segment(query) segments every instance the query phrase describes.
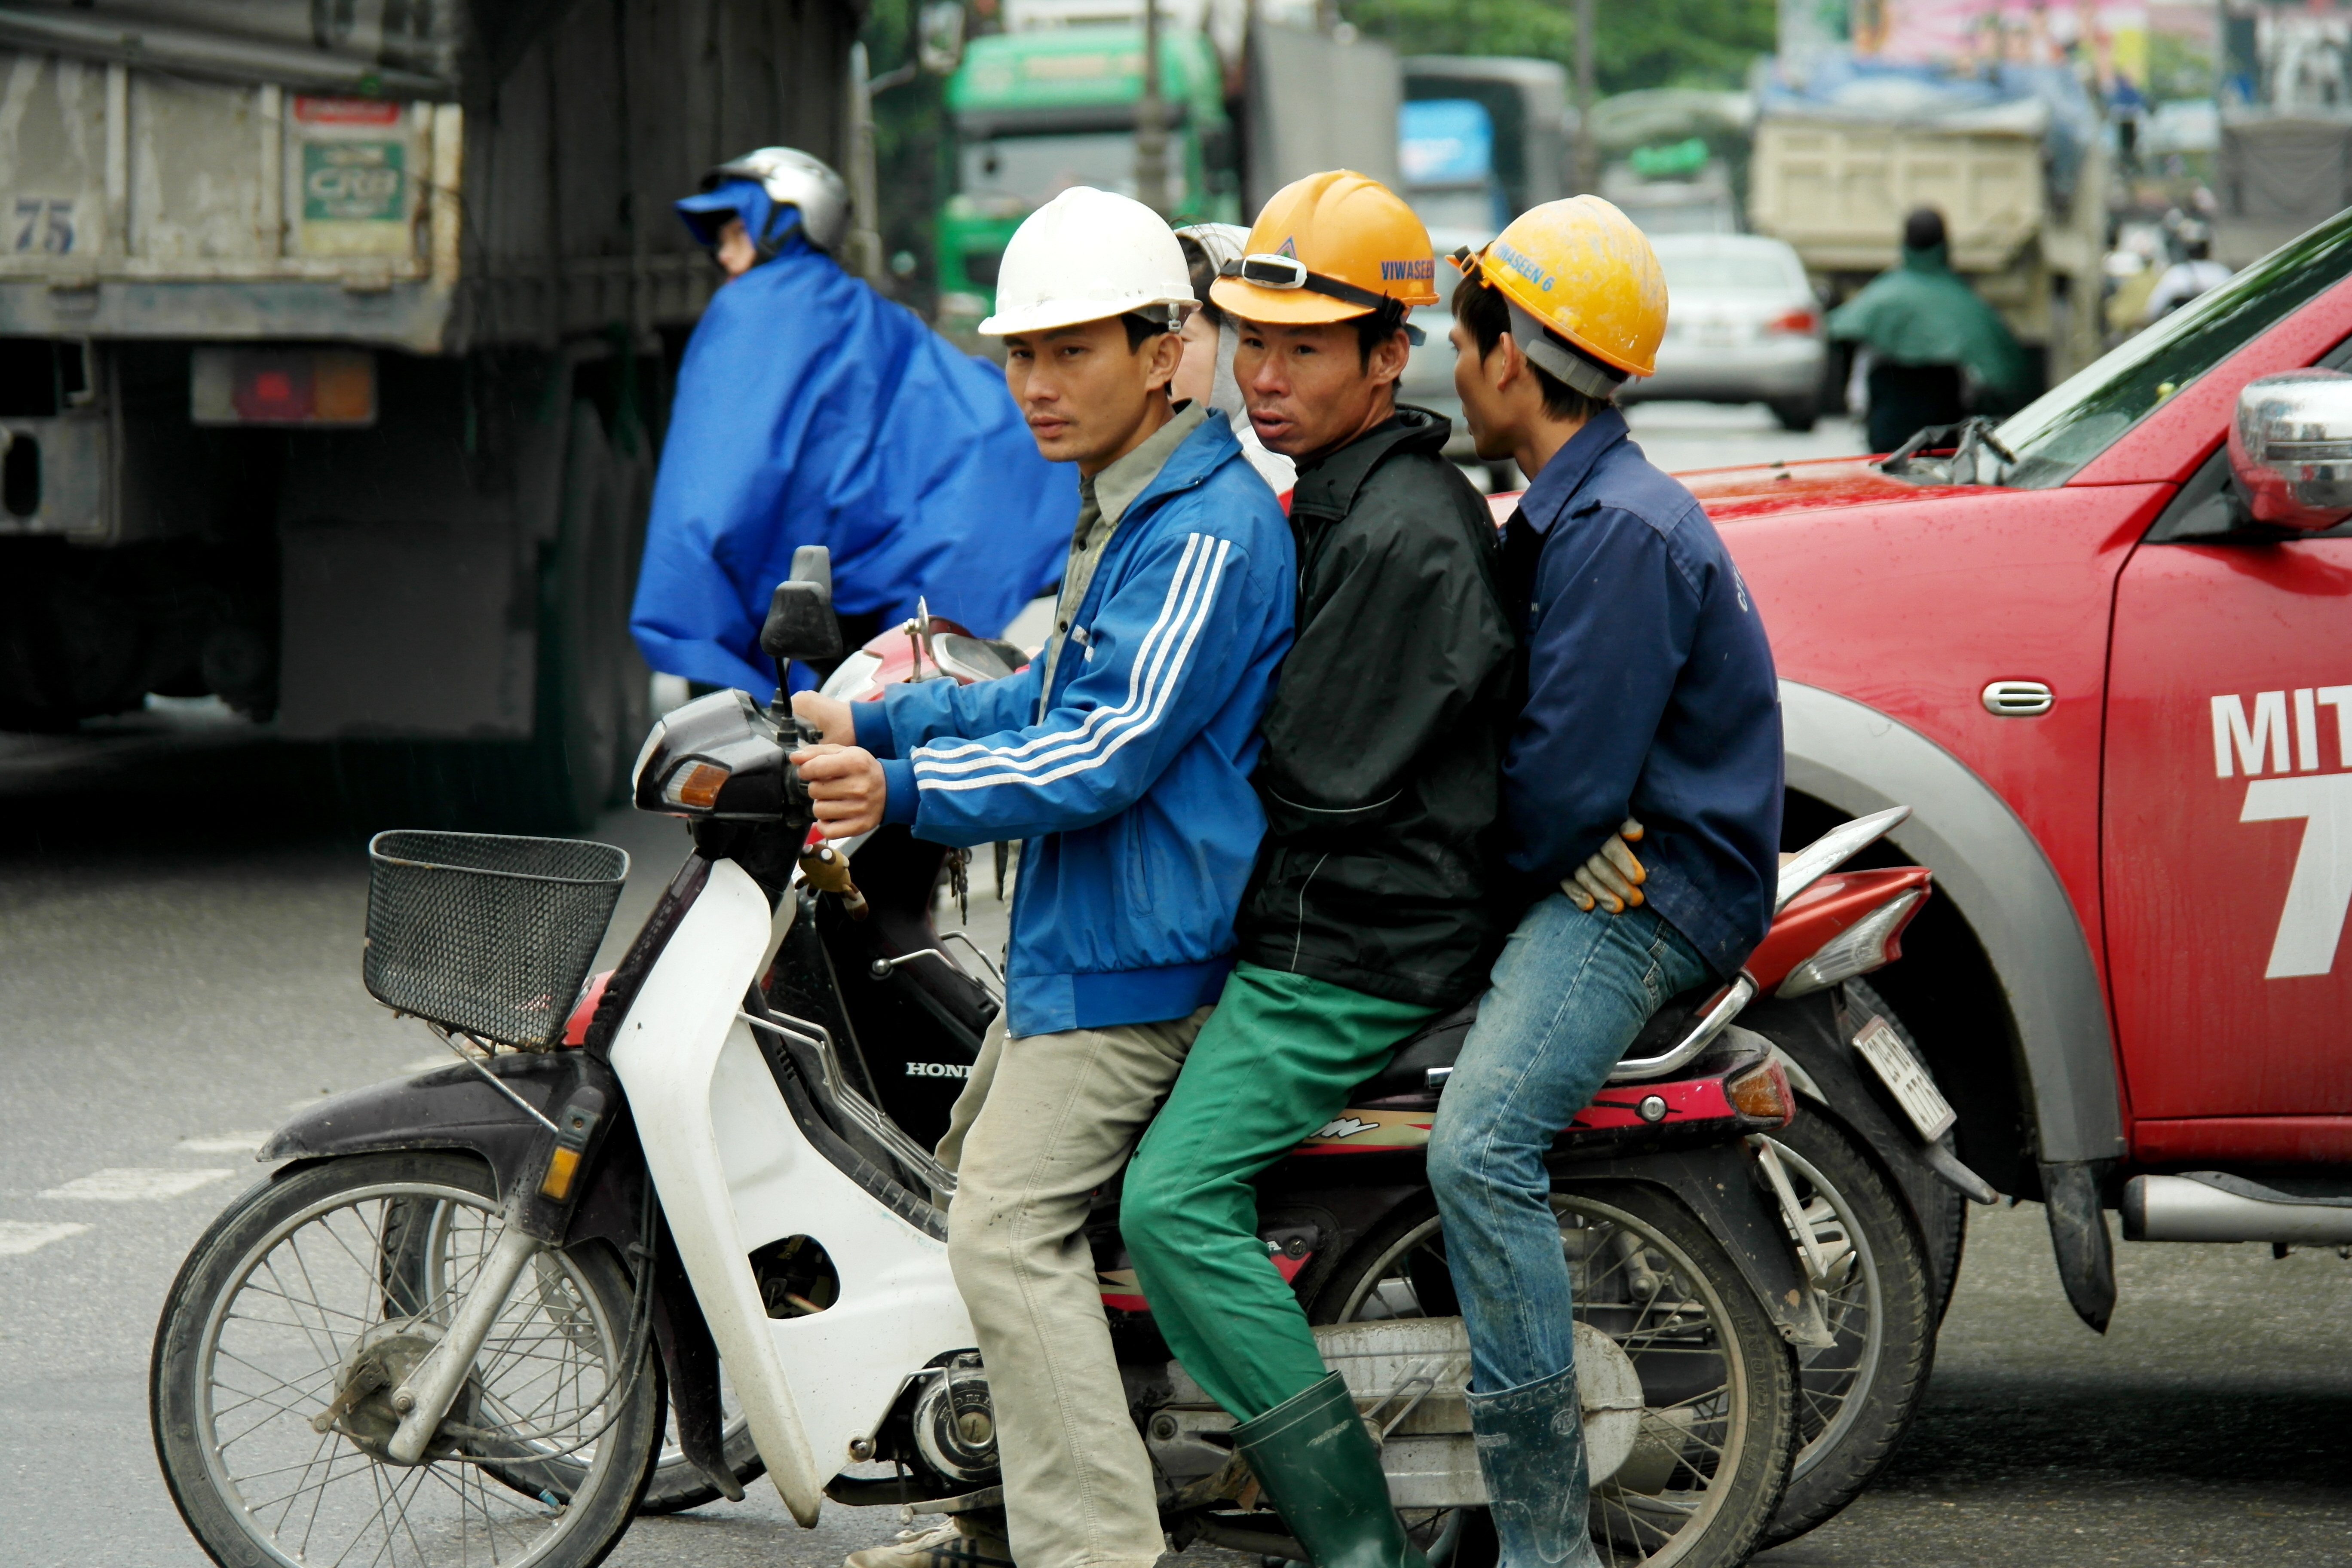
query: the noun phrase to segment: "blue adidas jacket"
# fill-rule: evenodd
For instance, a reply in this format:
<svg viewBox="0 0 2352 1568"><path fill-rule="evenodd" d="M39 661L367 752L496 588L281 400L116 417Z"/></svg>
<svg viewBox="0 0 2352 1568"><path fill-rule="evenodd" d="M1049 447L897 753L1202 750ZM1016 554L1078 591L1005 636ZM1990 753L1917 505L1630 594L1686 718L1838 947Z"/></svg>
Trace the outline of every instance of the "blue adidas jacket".
<svg viewBox="0 0 2352 1568"><path fill-rule="evenodd" d="M1008 1028L1013 1036L1175 1019L1215 1000L1234 960L1234 921L1265 824L1250 776L1262 745L1256 731L1292 633L1295 563L1287 521L1222 417L1208 419L1183 441L1118 521L1067 634L1051 691L1041 704L1042 658L1013 677L961 687L947 679L890 686L881 702L855 704L857 742L884 761L889 820L909 823L919 837L955 845L1024 839L1007 963Z"/></svg>
<svg viewBox="0 0 2352 1568"><path fill-rule="evenodd" d="M1506 756L1504 801L1518 842L1511 863L1549 885L1569 875L1632 815L1646 827L1640 848L1648 900L1723 977L1732 976L1769 928L1782 806L1783 752L1777 681L1763 625L1722 541L1691 492L1645 459L1618 411L1605 410L1581 428L1537 475L1507 528L1502 573L1507 603L1524 615L1529 693Z"/></svg>

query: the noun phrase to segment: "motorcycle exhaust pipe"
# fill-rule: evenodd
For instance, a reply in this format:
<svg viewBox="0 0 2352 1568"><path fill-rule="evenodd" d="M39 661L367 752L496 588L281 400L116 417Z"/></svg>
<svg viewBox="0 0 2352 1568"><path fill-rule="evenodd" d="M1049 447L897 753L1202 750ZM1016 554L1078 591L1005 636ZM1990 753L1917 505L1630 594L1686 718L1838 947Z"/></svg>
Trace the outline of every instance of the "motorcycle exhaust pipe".
<svg viewBox="0 0 2352 1568"><path fill-rule="evenodd" d="M2352 1244L2352 1203L2296 1202L2294 1196L2225 1173L2203 1172L2181 1175L2134 1176L2126 1185L2122 1203L2123 1234L2128 1240L2185 1242L2260 1242L2334 1246Z"/></svg>

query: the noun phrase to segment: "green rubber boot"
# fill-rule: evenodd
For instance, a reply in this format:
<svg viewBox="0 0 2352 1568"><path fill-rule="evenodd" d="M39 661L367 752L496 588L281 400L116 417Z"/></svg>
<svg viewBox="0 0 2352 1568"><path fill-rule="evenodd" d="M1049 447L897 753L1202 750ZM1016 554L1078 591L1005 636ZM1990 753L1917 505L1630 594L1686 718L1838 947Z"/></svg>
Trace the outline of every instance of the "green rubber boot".
<svg viewBox="0 0 2352 1568"><path fill-rule="evenodd" d="M1391 1505L1379 1453L1339 1373L1333 1373L1269 1412L1234 1428L1236 1446L1294 1538L1307 1551L1316 1568L1428 1568L1423 1553L1409 1542Z"/></svg>

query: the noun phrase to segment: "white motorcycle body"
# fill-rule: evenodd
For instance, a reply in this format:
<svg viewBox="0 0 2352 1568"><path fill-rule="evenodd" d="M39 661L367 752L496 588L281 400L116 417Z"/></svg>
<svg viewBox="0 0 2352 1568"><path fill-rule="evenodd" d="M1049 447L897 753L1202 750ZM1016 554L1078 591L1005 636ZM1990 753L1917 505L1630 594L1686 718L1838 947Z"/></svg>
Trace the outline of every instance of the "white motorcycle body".
<svg viewBox="0 0 2352 1568"><path fill-rule="evenodd" d="M888 1413L909 1375L943 1352L973 1347L976 1341L949 1269L946 1246L877 1201L809 1142L793 1119L739 1008L766 954L772 911L761 889L733 861L721 859L656 963L614 1037L609 1060L626 1090L646 1160L680 1257L769 1474L797 1521L815 1524L825 1481L855 1458L850 1445L869 1436ZM767 1316L749 1258L761 1246L796 1235L813 1238L831 1258L841 1280L839 1299L822 1311L782 1321Z"/></svg>

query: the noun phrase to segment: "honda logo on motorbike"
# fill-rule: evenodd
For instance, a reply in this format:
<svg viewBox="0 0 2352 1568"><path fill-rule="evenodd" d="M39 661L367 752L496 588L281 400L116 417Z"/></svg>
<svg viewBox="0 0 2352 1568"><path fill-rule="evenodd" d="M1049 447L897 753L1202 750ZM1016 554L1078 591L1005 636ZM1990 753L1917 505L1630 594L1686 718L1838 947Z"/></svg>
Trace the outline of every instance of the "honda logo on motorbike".
<svg viewBox="0 0 2352 1568"><path fill-rule="evenodd" d="M2352 684L2254 693L2251 710L2239 694L2221 694L2210 699L2216 777L2227 780L2242 770L2249 781L2239 819L2242 823L2304 819L2305 825L2265 973L2267 980L2326 974L2331 972L2352 897L2352 771L2321 773L2323 743L2319 710L2334 708L2336 767L2352 770ZM2302 776L2259 778L2264 773Z"/></svg>
<svg viewBox="0 0 2352 1568"><path fill-rule="evenodd" d="M967 1079L971 1069L969 1065L916 1061L908 1061L906 1065L906 1076L918 1077Z"/></svg>

